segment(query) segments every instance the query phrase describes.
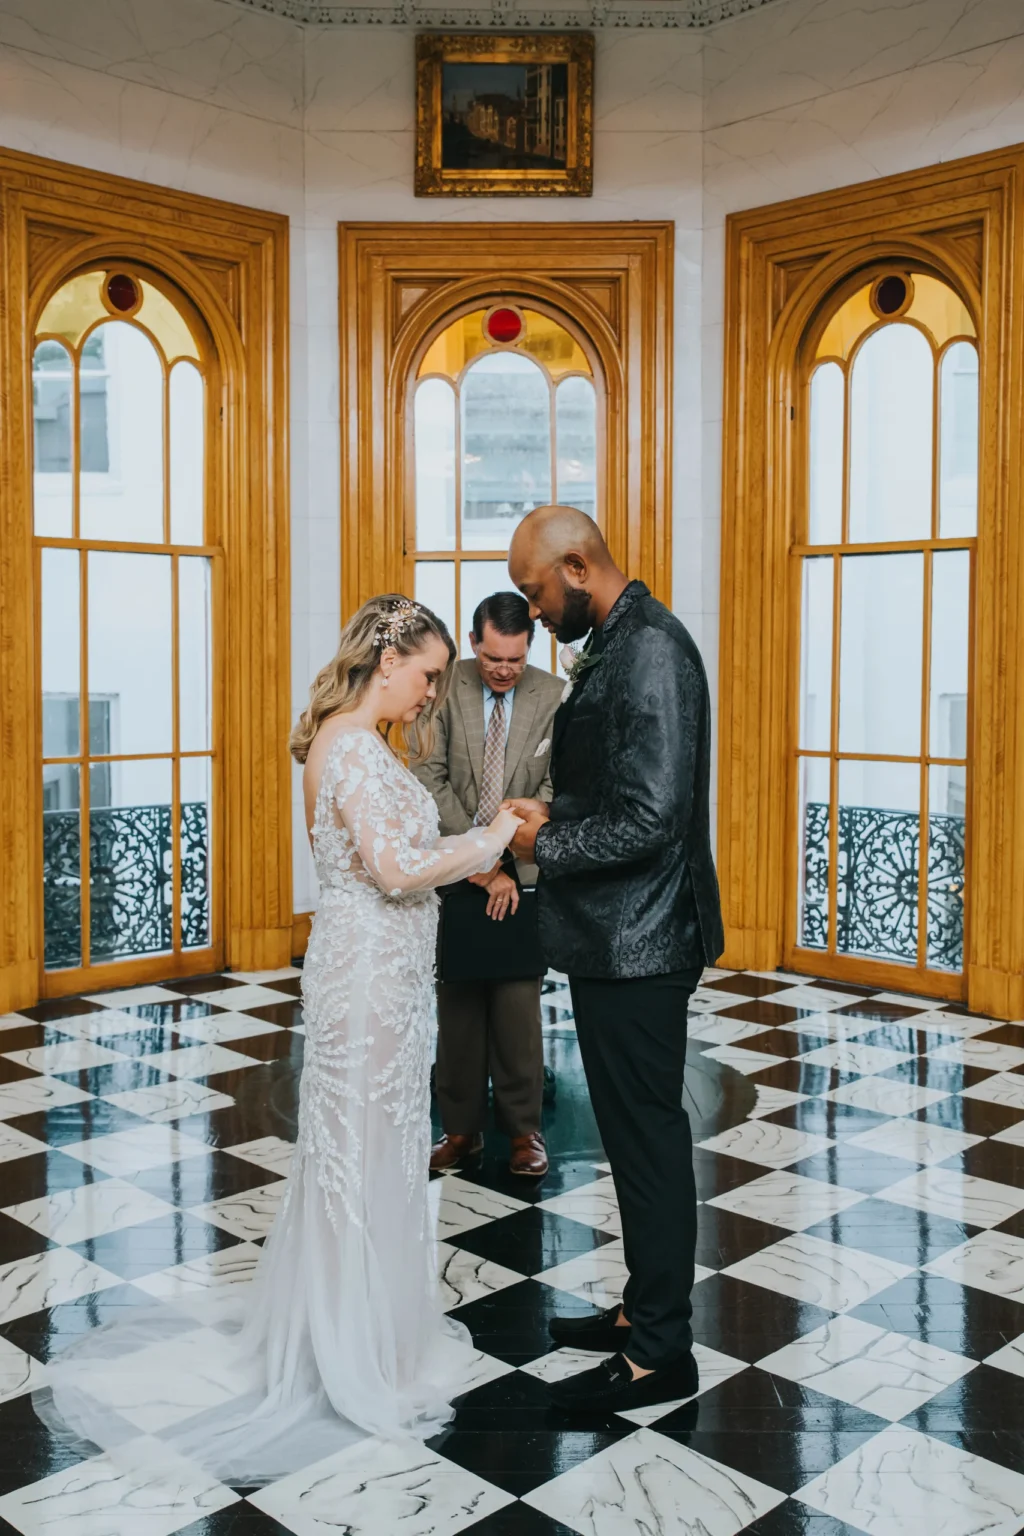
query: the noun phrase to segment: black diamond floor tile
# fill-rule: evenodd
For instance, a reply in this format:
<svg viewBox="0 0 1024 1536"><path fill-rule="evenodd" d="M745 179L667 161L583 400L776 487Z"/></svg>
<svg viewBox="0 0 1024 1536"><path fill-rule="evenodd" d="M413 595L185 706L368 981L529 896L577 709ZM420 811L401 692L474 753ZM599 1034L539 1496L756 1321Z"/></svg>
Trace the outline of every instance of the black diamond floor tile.
<svg viewBox="0 0 1024 1536"><path fill-rule="evenodd" d="M95 1293L17 1318L0 1325L0 1336L44 1363L75 1340L97 1327L123 1319L129 1312L161 1305L150 1295L129 1284L106 1287Z"/></svg>
<svg viewBox="0 0 1024 1536"><path fill-rule="evenodd" d="M243 1499L242 1500L182 1528L174 1536L294 1536L294 1532Z"/></svg>
<svg viewBox="0 0 1024 1536"><path fill-rule="evenodd" d="M180 1208L186 1208L220 1199L276 1180L279 1176L260 1168L246 1160L215 1149L210 1156L191 1156L129 1175L129 1180L137 1187Z"/></svg>
<svg viewBox="0 0 1024 1536"><path fill-rule="evenodd" d="M462 1529L461 1536L579 1536L577 1532L530 1506L516 1502L472 1525Z"/></svg>
<svg viewBox="0 0 1024 1536"><path fill-rule="evenodd" d="M104 1100L94 1098L54 1108L42 1113L34 1113L13 1118L6 1123L55 1148L137 1128L150 1122Z"/></svg>
<svg viewBox="0 0 1024 1536"><path fill-rule="evenodd" d="M105 1179L105 1174L78 1159L57 1151L27 1155L0 1165L0 1189L4 1205L9 1206L40 1199L47 1195ZM31 1134L35 1134L23 1120L16 1123Z"/></svg>
<svg viewBox="0 0 1024 1536"><path fill-rule="evenodd" d="M914 1273L849 1312L851 1316L978 1361L984 1359L1024 1332L1024 1306L1017 1302L964 1286L937 1275Z"/></svg>
<svg viewBox="0 0 1024 1536"><path fill-rule="evenodd" d="M789 1499L743 1529L743 1536L864 1536L862 1532L833 1517L819 1513L793 1499Z"/></svg>
<svg viewBox="0 0 1024 1536"><path fill-rule="evenodd" d="M976 1099L951 1095L915 1113L915 1118L923 1122L960 1130L972 1135L992 1136L1024 1121L1024 1110Z"/></svg>
<svg viewBox="0 0 1024 1536"><path fill-rule="evenodd" d="M707 990L732 993L751 998L765 998L776 992L784 990L793 984L789 981L758 976L748 973L735 973L706 983Z"/></svg>
<svg viewBox="0 0 1024 1536"><path fill-rule="evenodd" d="M614 1235L534 1206L446 1239L452 1245L523 1274L532 1276L615 1240Z"/></svg>
<svg viewBox="0 0 1024 1536"><path fill-rule="evenodd" d="M788 1172L861 1192L869 1195L891 1186L913 1174L919 1165L851 1144L848 1139L789 1166Z"/></svg>
<svg viewBox="0 0 1024 1536"><path fill-rule="evenodd" d="M699 1265L716 1270L725 1268L778 1242L783 1234L778 1227L711 1205L703 1204L698 1211L696 1260Z"/></svg>
<svg viewBox="0 0 1024 1536"><path fill-rule="evenodd" d="M884 1124L891 1117L822 1098L810 1097L800 1102L793 1104L762 1117L766 1123L776 1124L841 1141ZM907 1164L908 1172L912 1165Z"/></svg>
<svg viewBox="0 0 1024 1536"><path fill-rule="evenodd" d="M695 1340L722 1353L751 1363L789 1344L827 1322L833 1314L821 1308L720 1273L699 1282L694 1288L692 1328ZM786 1235L780 1230L779 1239Z"/></svg>
<svg viewBox="0 0 1024 1536"><path fill-rule="evenodd" d="M186 1211L176 1211L169 1215L95 1237L71 1246L71 1250L124 1280L131 1281L177 1265L195 1260L239 1243L238 1237Z"/></svg>
<svg viewBox="0 0 1024 1536"><path fill-rule="evenodd" d="M594 1310L584 1301L531 1278L460 1307L453 1315L469 1328L475 1346L485 1353L514 1365L524 1364L550 1351L554 1346L548 1330L548 1323L553 1316L587 1314Z"/></svg>
<svg viewBox="0 0 1024 1536"><path fill-rule="evenodd" d="M74 1018L83 1014L101 1011L102 1005L89 1001L84 998L46 999L34 1005L17 1010L27 1019L41 1023L52 1023L63 1018Z"/></svg>
<svg viewBox="0 0 1024 1536"><path fill-rule="evenodd" d="M965 1242L976 1233L977 1229L891 1202L869 1198L808 1229L808 1235L914 1267L922 1267ZM913 1173L913 1165L904 1165L902 1178Z"/></svg>

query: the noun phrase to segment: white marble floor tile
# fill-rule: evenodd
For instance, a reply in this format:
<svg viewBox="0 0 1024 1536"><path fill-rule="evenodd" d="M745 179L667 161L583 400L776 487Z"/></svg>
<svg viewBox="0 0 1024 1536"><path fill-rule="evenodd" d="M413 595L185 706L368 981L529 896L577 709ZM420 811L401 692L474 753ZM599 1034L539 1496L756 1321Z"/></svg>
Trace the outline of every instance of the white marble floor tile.
<svg viewBox="0 0 1024 1536"><path fill-rule="evenodd" d="M16 1013L8 1013L0 1015L0 1035L7 1031L24 1029L33 1027L33 1020L22 1014Z"/></svg>
<svg viewBox="0 0 1024 1536"><path fill-rule="evenodd" d="M934 1009L916 1015L902 1022L913 1029L933 1033L940 1033L966 1040L986 1033L997 1027L996 1021L978 1018L971 1018L948 1013L942 1010Z"/></svg>
<svg viewBox="0 0 1024 1536"><path fill-rule="evenodd" d="M274 1222L287 1184L287 1180L277 1179L269 1183L191 1208L192 1214L247 1241L254 1241L266 1236Z"/></svg>
<svg viewBox="0 0 1024 1536"><path fill-rule="evenodd" d="M112 1175L127 1177L144 1170L166 1165L184 1158L209 1157L213 1149L206 1143L162 1125L142 1125L129 1130L65 1145L62 1152Z"/></svg>
<svg viewBox="0 0 1024 1536"><path fill-rule="evenodd" d="M990 1366L1010 1372L1015 1375L1024 1377L1024 1333L1017 1338L987 1357L984 1363Z"/></svg>
<svg viewBox="0 0 1024 1536"><path fill-rule="evenodd" d="M158 1027L151 1020L117 1010L104 1010L100 1012L78 1015L59 1022L56 1027L63 1033L85 1040L91 1040L101 1037L116 1037L120 1035L137 1034L143 1031L150 1035ZM172 1032L167 1026L167 1034Z"/></svg>
<svg viewBox="0 0 1024 1536"><path fill-rule="evenodd" d="M41 1363L6 1339L0 1339L0 1404L43 1386L47 1378L46 1369Z"/></svg>
<svg viewBox="0 0 1024 1536"><path fill-rule="evenodd" d="M784 1494L647 1429L641 1429L524 1496L522 1501L585 1536L645 1536L649 1533L672 1533L676 1536L733 1536L785 1500Z"/></svg>
<svg viewBox="0 0 1024 1536"><path fill-rule="evenodd" d="M1015 1146L1024 1147L1024 1120L1021 1120L990 1137L990 1140Z"/></svg>
<svg viewBox="0 0 1024 1536"><path fill-rule="evenodd" d="M241 1500L239 1494L183 1462L179 1474L161 1477L152 1472L128 1471L104 1455L67 1467L40 1482L32 1483L0 1498L0 1517L25 1536L49 1536L58 1531L70 1536L169 1536Z"/></svg>
<svg viewBox="0 0 1024 1536"><path fill-rule="evenodd" d="M594 1250L582 1254L538 1274L534 1278L543 1283L579 1297L599 1308L606 1308L621 1300L628 1274L621 1241L614 1241Z"/></svg>
<svg viewBox="0 0 1024 1536"><path fill-rule="evenodd" d="M158 1434L171 1425L227 1402L239 1395L242 1384L236 1364L223 1358L223 1336L208 1328L198 1328L133 1351L127 1357L129 1369L98 1371L89 1388L93 1396L114 1409L145 1435Z"/></svg>
<svg viewBox="0 0 1024 1536"><path fill-rule="evenodd" d="M285 1176L289 1173L295 1149L293 1144L273 1135L269 1135L255 1140L223 1148L225 1152L249 1162L270 1172Z"/></svg>
<svg viewBox="0 0 1024 1536"><path fill-rule="evenodd" d="M830 1138L782 1125L765 1123L755 1118L699 1143L703 1149L735 1157L774 1169L784 1168L835 1144Z"/></svg>
<svg viewBox="0 0 1024 1536"><path fill-rule="evenodd" d="M0 1265L0 1324L37 1312L122 1283L120 1278L65 1248L58 1248Z"/></svg>
<svg viewBox="0 0 1024 1536"><path fill-rule="evenodd" d="M832 1041L843 1041L863 1034L877 1026L872 1021L842 1016L832 1013L815 1013L792 1023L783 1024L778 1027L786 1032L807 1037L822 1037Z"/></svg>
<svg viewBox="0 0 1024 1536"><path fill-rule="evenodd" d="M924 1267L927 1271L972 1288L1024 1303L1024 1240L1011 1234L988 1230L970 1239L967 1243L949 1251Z"/></svg>
<svg viewBox="0 0 1024 1536"><path fill-rule="evenodd" d="M249 1496L249 1502L298 1536L359 1536L452 1536L514 1502L513 1497L421 1445L365 1440Z"/></svg>
<svg viewBox="0 0 1024 1536"><path fill-rule="evenodd" d="M150 1067L178 1078L199 1078L259 1064L257 1059L215 1044L174 1049L147 1056L146 1061Z"/></svg>
<svg viewBox="0 0 1024 1536"><path fill-rule="evenodd" d="M694 1342L693 1353L698 1365L699 1375L699 1388L694 1397L698 1397L718 1386L733 1376L749 1368L747 1363ZM618 1415L642 1428L652 1426L687 1401L693 1401L690 1397L628 1411Z"/></svg>
<svg viewBox="0 0 1024 1536"><path fill-rule="evenodd" d="M860 1192L779 1170L710 1199L708 1204L794 1231L803 1230L864 1200L866 1196Z"/></svg>
<svg viewBox="0 0 1024 1536"><path fill-rule="evenodd" d="M927 1012L932 1011L936 1005L936 999L895 992L881 992L874 995L869 1002L880 1003Z"/></svg>
<svg viewBox="0 0 1024 1536"><path fill-rule="evenodd" d="M912 1119L902 1118L892 1120L850 1137L846 1145L863 1147L871 1151L925 1165L943 1161L982 1141L984 1137Z"/></svg>
<svg viewBox="0 0 1024 1536"><path fill-rule="evenodd" d="M147 1118L157 1124L168 1122L200 1113L211 1113L216 1110L233 1107L234 1097L184 1078L171 1083L154 1085L150 1087L105 1095L107 1101L130 1112Z"/></svg>
<svg viewBox="0 0 1024 1536"><path fill-rule="evenodd" d="M891 1116L908 1115L951 1096L948 1092L901 1081L869 1076L843 1085L822 1095L826 1099L853 1107Z"/></svg>
<svg viewBox="0 0 1024 1536"><path fill-rule="evenodd" d="M547 1383L561 1381L595 1367L602 1361L611 1358L612 1352L583 1351L561 1346L520 1367L521 1371Z"/></svg>
<svg viewBox="0 0 1024 1536"><path fill-rule="evenodd" d="M227 1012L222 1014L180 1021L176 1028L179 1035L208 1044L218 1044L279 1031L280 1026L241 1012Z"/></svg>
<svg viewBox="0 0 1024 1536"><path fill-rule="evenodd" d="M978 1067L996 1072L1008 1072L1024 1063L1024 1049L986 1039L983 1035L968 1039L958 1040L941 1046L927 1052L931 1059Z"/></svg>
<svg viewBox="0 0 1024 1536"><path fill-rule="evenodd" d="M754 1119L771 1114L797 1103L806 1101L810 1095L760 1084L756 1084L755 1089L757 1096L755 1107L750 1112L748 1119Z"/></svg>
<svg viewBox="0 0 1024 1536"><path fill-rule="evenodd" d="M223 1285L244 1285L250 1282L263 1249L248 1243L240 1243L225 1249L137 1279L132 1284L158 1298L179 1304L195 1293L202 1293Z"/></svg>
<svg viewBox="0 0 1024 1536"><path fill-rule="evenodd" d="M72 1039L58 1043L4 1054L7 1059L41 1074L64 1074L125 1061L132 1059L123 1053L96 1044L90 1040Z"/></svg>
<svg viewBox="0 0 1024 1536"><path fill-rule="evenodd" d="M282 1002L296 1002L295 998L289 994L275 990L271 987L257 984L249 984L238 987L206 993L194 994L194 1000L220 1007L229 1007L233 1011L240 1011Z"/></svg>
<svg viewBox="0 0 1024 1536"><path fill-rule="evenodd" d="M0 1120L12 1119L26 1114L45 1112L50 1109L85 1102L94 1096L55 1078L38 1076L0 1087Z"/></svg>
<svg viewBox="0 0 1024 1536"><path fill-rule="evenodd" d="M449 1346L461 1352L465 1361L464 1366L460 1366L457 1374L460 1385L460 1397L480 1386L501 1378L512 1373L516 1368L508 1363L469 1346L454 1343Z"/></svg>
<svg viewBox="0 0 1024 1536"><path fill-rule="evenodd" d="M465 1232L526 1207L526 1203L517 1198L473 1184L454 1175L431 1181L428 1190L428 1196L435 1223L435 1236L440 1239Z"/></svg>
<svg viewBox="0 0 1024 1536"><path fill-rule="evenodd" d="M711 1048L702 1054L746 1075L752 1075L779 1064L787 1059L768 1053L760 1053L748 1050L736 1045L724 1045Z"/></svg>
<svg viewBox="0 0 1024 1536"><path fill-rule="evenodd" d="M304 1024L298 1024L289 1027L291 1033L305 1037L306 1033L306 1029Z"/></svg>
<svg viewBox="0 0 1024 1536"><path fill-rule="evenodd" d="M526 1277L520 1273L461 1249L440 1241L437 1245L438 1276L443 1308L448 1311L521 1282Z"/></svg>
<svg viewBox="0 0 1024 1536"><path fill-rule="evenodd" d="M697 1023L688 1023L687 1040L716 1045L732 1044L768 1032L768 1027L736 1019L724 1019L705 1014Z"/></svg>
<svg viewBox="0 0 1024 1536"><path fill-rule="evenodd" d="M48 1151L49 1145L0 1120L0 1164L16 1160L22 1157Z"/></svg>
<svg viewBox="0 0 1024 1536"><path fill-rule="evenodd" d="M914 1272L910 1267L803 1233L794 1233L777 1243L726 1268L722 1273L834 1312L848 1311Z"/></svg>
<svg viewBox="0 0 1024 1536"><path fill-rule="evenodd" d="M865 1075L883 1072L913 1058L911 1054L871 1045L854 1040L844 1040L832 1043L802 1054L798 1059L812 1065L835 1070L841 1073L857 1073Z"/></svg>
<svg viewBox="0 0 1024 1536"><path fill-rule="evenodd" d="M165 986L153 985L86 995L86 1000L112 1010L176 1001L185 995Z"/></svg>
<svg viewBox="0 0 1024 1536"><path fill-rule="evenodd" d="M929 1167L921 1170L877 1193L877 1198L904 1205L958 1222L985 1228L993 1227L1007 1220L1024 1207L1024 1190L941 1167Z"/></svg>
<svg viewBox="0 0 1024 1536"><path fill-rule="evenodd" d="M53 1241L67 1246L169 1214L174 1210L173 1206L121 1179L109 1178L96 1183L66 1189L29 1201L7 1206L3 1213Z"/></svg>
<svg viewBox="0 0 1024 1536"><path fill-rule="evenodd" d="M977 1362L955 1353L851 1317L839 1316L802 1338L757 1362L762 1370L809 1387L894 1422L906 1416L976 1367Z"/></svg>
<svg viewBox="0 0 1024 1536"><path fill-rule="evenodd" d="M1024 1477L934 1438L895 1425L858 1447L855 1451L793 1495L797 1501L873 1536L906 1536L932 1532L937 1536L1015 1536L1024 1521Z"/></svg>
<svg viewBox="0 0 1024 1536"><path fill-rule="evenodd" d="M298 968L289 966L272 970L252 971L234 971L222 973L229 979L259 986L270 985L277 981L301 977L302 971Z"/></svg>
<svg viewBox="0 0 1024 1536"><path fill-rule="evenodd" d="M688 1015L696 1015L713 1014L738 1004L745 1000L742 995L698 987L688 1001Z"/></svg>
<svg viewBox="0 0 1024 1536"><path fill-rule="evenodd" d="M962 1097L996 1104L1017 1109L1024 1109L1024 1076L1012 1073L994 1075L977 1084L962 1091Z"/></svg>
<svg viewBox="0 0 1024 1536"><path fill-rule="evenodd" d="M621 1237L621 1220L613 1182L607 1177L537 1203L539 1208Z"/></svg>
<svg viewBox="0 0 1024 1536"><path fill-rule="evenodd" d="M850 994L807 985L806 983L797 983L771 994L770 1001L807 1010L812 1013L827 1012L848 1005L853 999Z"/></svg>

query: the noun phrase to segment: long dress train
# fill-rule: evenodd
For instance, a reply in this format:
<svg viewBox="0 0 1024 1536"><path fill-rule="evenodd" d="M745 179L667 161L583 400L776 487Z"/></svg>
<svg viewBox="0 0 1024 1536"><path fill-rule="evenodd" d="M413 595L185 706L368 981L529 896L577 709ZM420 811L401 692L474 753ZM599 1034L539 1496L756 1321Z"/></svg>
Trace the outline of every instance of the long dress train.
<svg viewBox="0 0 1024 1536"><path fill-rule="evenodd" d="M149 1468L183 1456L225 1483L250 1486L273 1480L328 1455L363 1435L428 1438L451 1418L451 1398L464 1388L473 1358L467 1331L440 1311L427 1193L430 1132L429 1077L437 900L434 887L492 867L502 850L485 828L441 839L434 801L373 731L342 728L328 752L315 806L312 843L321 890L302 975L306 1038L296 1149L280 1210L249 1283L184 1290L83 1337L51 1363L49 1388L36 1395L36 1411L52 1427Z"/></svg>

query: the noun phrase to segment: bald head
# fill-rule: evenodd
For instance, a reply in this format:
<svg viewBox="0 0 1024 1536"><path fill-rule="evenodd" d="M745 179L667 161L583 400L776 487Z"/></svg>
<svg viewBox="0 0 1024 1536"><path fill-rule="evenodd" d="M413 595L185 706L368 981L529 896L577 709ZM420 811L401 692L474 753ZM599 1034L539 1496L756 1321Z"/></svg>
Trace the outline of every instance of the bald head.
<svg viewBox="0 0 1024 1536"><path fill-rule="evenodd" d="M582 638L594 625L602 623L627 582L615 564L596 522L578 509L557 504L532 510L516 528L510 547L509 570L511 578L529 602L531 615L565 642Z"/></svg>
<svg viewBox="0 0 1024 1536"><path fill-rule="evenodd" d="M576 508L558 505L551 505L533 510L518 525L511 541L509 563L511 572L520 561L531 563L562 563L570 554L580 554L593 567L613 564L603 536L594 520Z"/></svg>

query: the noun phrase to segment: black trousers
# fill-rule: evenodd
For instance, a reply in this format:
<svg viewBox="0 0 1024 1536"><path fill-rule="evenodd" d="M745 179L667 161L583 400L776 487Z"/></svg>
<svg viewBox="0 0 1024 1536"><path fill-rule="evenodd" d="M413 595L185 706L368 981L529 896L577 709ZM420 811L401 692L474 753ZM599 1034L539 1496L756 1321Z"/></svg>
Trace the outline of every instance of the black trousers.
<svg viewBox="0 0 1024 1536"><path fill-rule="evenodd" d="M611 1167L622 1221L624 1252L629 1275L623 1299L624 1314L632 1326L629 1359L647 1370L670 1363L690 1352L697 1209L689 1119L683 1105L687 1004L701 974L696 970L642 978L609 980L569 977L579 1045L598 1128Z"/></svg>

